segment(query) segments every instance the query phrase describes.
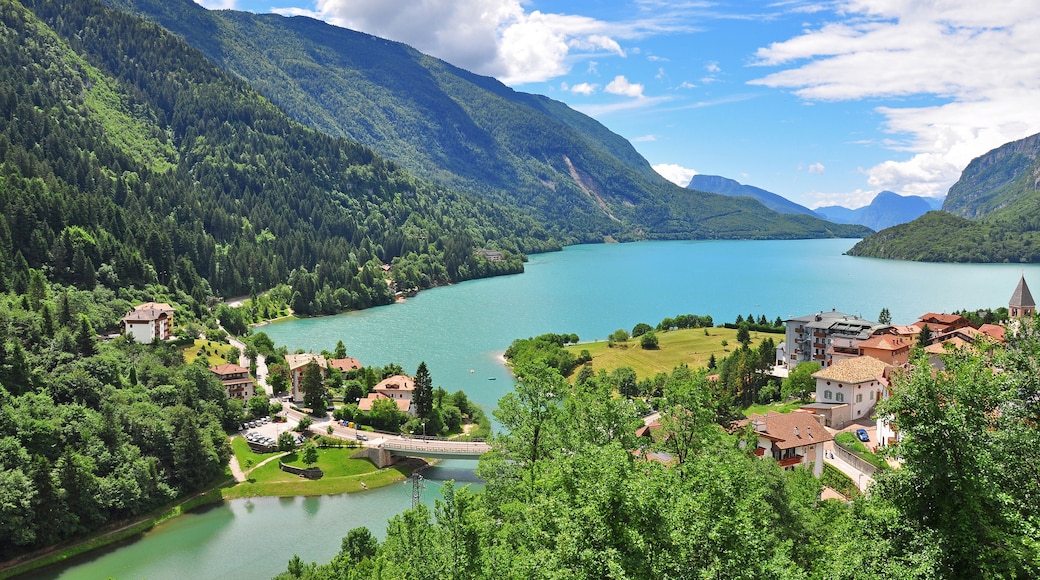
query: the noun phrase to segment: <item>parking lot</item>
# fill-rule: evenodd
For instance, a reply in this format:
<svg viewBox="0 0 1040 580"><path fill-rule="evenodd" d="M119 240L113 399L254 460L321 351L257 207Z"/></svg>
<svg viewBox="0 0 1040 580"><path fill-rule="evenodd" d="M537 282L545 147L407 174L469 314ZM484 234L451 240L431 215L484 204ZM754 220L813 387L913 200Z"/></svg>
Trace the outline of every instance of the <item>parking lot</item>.
<svg viewBox="0 0 1040 580"><path fill-rule="evenodd" d="M291 422L273 422L267 417L265 417L254 421L250 421L243 424L240 433L248 442L267 447L277 447L277 441L279 436L282 432L289 431L296 425ZM304 437L300 434L294 433L298 445L302 444Z"/></svg>

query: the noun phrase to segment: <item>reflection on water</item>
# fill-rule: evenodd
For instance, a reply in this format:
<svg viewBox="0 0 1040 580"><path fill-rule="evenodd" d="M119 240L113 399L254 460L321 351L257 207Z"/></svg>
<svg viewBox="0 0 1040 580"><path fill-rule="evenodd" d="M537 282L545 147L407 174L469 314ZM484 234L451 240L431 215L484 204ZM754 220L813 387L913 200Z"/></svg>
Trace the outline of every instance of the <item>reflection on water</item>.
<svg viewBox="0 0 1040 580"><path fill-rule="evenodd" d="M27 578L97 579L104 578L164 580L182 580L187 577L235 579L269 578L285 570L289 559L296 553L306 562L326 562L339 552L342 538L354 527L366 526L377 538L384 538L387 520L411 506L411 482L406 481L366 492L330 496L277 498L259 497L231 501L177 518L122 544L90 553L31 574ZM477 487L481 484L474 474L475 461L451 460L423 471L427 484L422 495L422 502L431 507L441 497L440 488L445 476Z"/></svg>

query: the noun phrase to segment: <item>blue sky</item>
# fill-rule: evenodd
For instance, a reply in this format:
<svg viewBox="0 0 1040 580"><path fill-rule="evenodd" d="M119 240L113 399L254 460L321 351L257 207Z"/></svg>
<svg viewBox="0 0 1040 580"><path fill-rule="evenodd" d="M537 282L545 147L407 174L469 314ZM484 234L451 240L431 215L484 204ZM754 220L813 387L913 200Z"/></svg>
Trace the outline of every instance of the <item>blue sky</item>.
<svg viewBox="0 0 1040 580"><path fill-rule="evenodd" d="M627 139L663 175L685 186L694 173L720 175L763 188L810 207L838 204L856 208L868 203L878 191L889 190L905 195L943 196L970 160L1002 144L1040 132L1040 12L1031 0L889 0L779 1L621 0L199 0L208 7L309 16L398 41L472 71L496 77L517 90L545 94L591 116Z"/></svg>

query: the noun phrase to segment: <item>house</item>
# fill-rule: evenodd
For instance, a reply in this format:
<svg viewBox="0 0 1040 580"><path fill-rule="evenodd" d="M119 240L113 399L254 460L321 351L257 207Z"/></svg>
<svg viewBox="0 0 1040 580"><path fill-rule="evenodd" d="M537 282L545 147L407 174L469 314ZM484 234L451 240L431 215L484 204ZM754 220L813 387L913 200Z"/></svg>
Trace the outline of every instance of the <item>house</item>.
<svg viewBox="0 0 1040 580"><path fill-rule="evenodd" d="M802 362L817 361L824 367L828 367L835 361L859 356L856 346L858 342L868 338L877 331L888 326L833 310L791 319L785 321L786 330L784 342L787 368L793 368Z"/></svg>
<svg viewBox="0 0 1040 580"><path fill-rule="evenodd" d="M377 400L384 399L392 400L397 406L400 411L416 416L416 411L413 399L414 389L414 378L404 375L396 375L383 380L374 386L367 396L358 402L358 411L370 411Z"/></svg>
<svg viewBox="0 0 1040 580"><path fill-rule="evenodd" d="M326 359L321 354L307 353L291 354L285 356L290 375L291 391L292 402L296 403L303 403L303 394L300 388L304 372L307 365L312 361L316 362L324 377L325 372L327 365Z"/></svg>
<svg viewBox="0 0 1040 580"><path fill-rule="evenodd" d="M484 249L478 249L474 251L474 255L483 257L490 262L499 262L503 261L504 257L502 252L494 250Z"/></svg>
<svg viewBox="0 0 1040 580"><path fill-rule="evenodd" d="M945 333L954 330L971 326L970 321L960 315L940 313L926 313L920 317L916 325L922 329L927 326L933 338L937 335Z"/></svg>
<svg viewBox="0 0 1040 580"><path fill-rule="evenodd" d="M1010 298L1008 308L1009 316L1013 318L1032 317L1035 313L1035 304L1024 278L1024 273Z"/></svg>
<svg viewBox="0 0 1040 580"><path fill-rule="evenodd" d="M808 469L817 477L821 477L824 460L824 443L833 440L833 436L817 420L811 413L797 410L786 414L782 414L772 411L765 415L754 414L748 419L738 422L737 426L750 425L758 438L754 454L760 457L773 457L783 469L793 469L799 465Z"/></svg>
<svg viewBox="0 0 1040 580"><path fill-rule="evenodd" d="M857 347L859 356L867 356L881 361L889 365L896 366L908 363L912 340L902 336L891 334L878 334L858 343Z"/></svg>
<svg viewBox="0 0 1040 580"><path fill-rule="evenodd" d="M358 359L349 357L338 359L330 359L327 361L330 368L334 368L343 373L347 373L349 371L358 370L363 368Z"/></svg>
<svg viewBox="0 0 1040 580"><path fill-rule="evenodd" d="M135 307L121 319L120 324L122 334L132 337L136 341L142 343L149 343L155 340L168 340L172 338L172 333L174 314L174 310L169 304L149 302Z"/></svg>
<svg viewBox="0 0 1040 580"><path fill-rule="evenodd" d="M834 428L844 427L849 422L869 416L871 410L889 384L887 374L890 365L868 355L840 361L813 374L812 377L817 380L816 401L802 408L814 413L824 421L824 425Z"/></svg>
<svg viewBox="0 0 1040 580"><path fill-rule="evenodd" d="M228 399L238 399L247 400L256 394L255 380L249 375L249 370L236 364L227 363L220 365L215 365L208 368L223 384Z"/></svg>

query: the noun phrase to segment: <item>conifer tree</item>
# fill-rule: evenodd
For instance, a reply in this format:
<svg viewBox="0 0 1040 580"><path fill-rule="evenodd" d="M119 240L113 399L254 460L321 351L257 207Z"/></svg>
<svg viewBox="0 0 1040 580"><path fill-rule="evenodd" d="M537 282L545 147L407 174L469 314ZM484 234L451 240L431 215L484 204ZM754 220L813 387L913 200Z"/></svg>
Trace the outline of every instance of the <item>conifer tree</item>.
<svg viewBox="0 0 1040 580"><path fill-rule="evenodd" d="M417 369L414 379L414 400L418 417L423 418L427 418L432 410L433 397L432 384L432 380L424 360Z"/></svg>

